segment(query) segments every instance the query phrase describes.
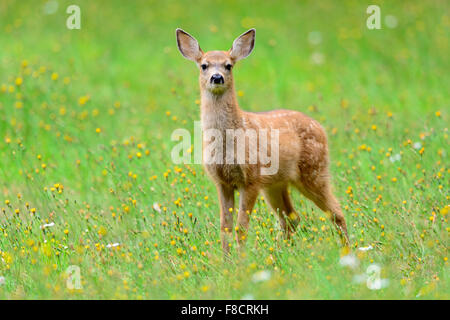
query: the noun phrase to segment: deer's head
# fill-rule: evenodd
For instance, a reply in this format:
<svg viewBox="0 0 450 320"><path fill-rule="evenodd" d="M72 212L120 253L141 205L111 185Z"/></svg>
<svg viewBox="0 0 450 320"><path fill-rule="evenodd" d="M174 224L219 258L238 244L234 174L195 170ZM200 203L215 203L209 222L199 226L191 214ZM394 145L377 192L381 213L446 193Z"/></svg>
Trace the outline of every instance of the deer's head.
<svg viewBox="0 0 450 320"><path fill-rule="evenodd" d="M230 50L226 51L213 51L203 52L196 39L181 29L177 29L176 33L178 48L182 55L186 58L195 62L199 69L200 73L199 79L201 90L206 90L216 95L222 94L233 87L233 81L232 70L236 62L248 56L252 51L254 47L255 37L255 29L250 29L234 40L233 44Z"/></svg>

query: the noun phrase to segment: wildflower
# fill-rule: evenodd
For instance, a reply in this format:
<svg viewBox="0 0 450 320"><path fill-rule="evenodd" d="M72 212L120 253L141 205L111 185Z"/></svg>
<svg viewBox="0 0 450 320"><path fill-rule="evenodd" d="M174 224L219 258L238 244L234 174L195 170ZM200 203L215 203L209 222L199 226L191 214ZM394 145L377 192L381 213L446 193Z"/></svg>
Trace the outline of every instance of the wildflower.
<svg viewBox="0 0 450 320"><path fill-rule="evenodd" d="M206 286L202 286L201 290L204 292L207 292L209 289L209 287L205 285Z"/></svg>
<svg viewBox="0 0 450 320"><path fill-rule="evenodd" d="M361 247L357 249L360 251L368 251L373 249L374 248L370 245L366 247Z"/></svg>
<svg viewBox="0 0 450 320"><path fill-rule="evenodd" d="M117 247L121 244L118 243L111 243L113 244L109 244L105 247L107 248L110 248Z"/></svg>
<svg viewBox="0 0 450 320"><path fill-rule="evenodd" d="M161 211L161 209L158 203L156 202L155 202L152 207L154 210L160 213Z"/></svg>
<svg viewBox="0 0 450 320"><path fill-rule="evenodd" d="M52 223L45 224L41 226L41 229L50 228L48 227L52 227L56 224L54 222L50 222Z"/></svg>
<svg viewBox="0 0 450 320"><path fill-rule="evenodd" d="M391 156L389 159L392 163L398 161L402 160L401 159L401 154L398 154Z"/></svg>
<svg viewBox="0 0 450 320"><path fill-rule="evenodd" d="M252 276L252 280L254 283L268 281L266 280L270 280L271 276L271 272L266 270L262 270L262 271L257 272Z"/></svg>
<svg viewBox="0 0 450 320"><path fill-rule="evenodd" d="M80 96L78 103L79 101L79 105L81 105L81 106L86 104L86 103L89 99L89 97L87 96L82 96L81 98Z"/></svg>
<svg viewBox="0 0 450 320"><path fill-rule="evenodd" d="M356 256L352 255L351 253L340 258L339 264L342 266L346 266L352 268L350 269L354 269L358 267L359 265L359 261Z"/></svg>

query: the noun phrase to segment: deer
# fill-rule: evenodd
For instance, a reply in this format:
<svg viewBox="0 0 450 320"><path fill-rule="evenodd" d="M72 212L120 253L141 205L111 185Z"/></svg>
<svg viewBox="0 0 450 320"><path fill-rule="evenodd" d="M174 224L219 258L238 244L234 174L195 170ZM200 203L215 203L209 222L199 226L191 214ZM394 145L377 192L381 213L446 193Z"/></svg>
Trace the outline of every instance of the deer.
<svg viewBox="0 0 450 320"><path fill-rule="evenodd" d="M230 163L225 161L225 155L215 163L203 163L206 173L213 181L217 190L220 207L220 236L223 252L227 255L230 251L234 235L238 248L243 248L248 234L250 216L260 193L277 215L283 232L288 238L292 235L300 221L300 217L293 207L288 188L292 186L327 214L336 227L343 243L348 247L349 241L345 219L338 201L332 192L329 169L329 153L326 133L323 127L315 120L299 111L282 109L265 112L246 112L241 109L237 100L233 76L233 71L236 63L250 55L254 48L256 29L251 29L236 38L228 51L203 51L195 38L180 28L176 28L177 45L182 56L194 62L199 70L201 130L214 129L225 135L227 130L261 130L268 129L277 130L279 136L278 155L278 170L271 174L261 174L261 168L267 166L259 161L255 163ZM237 224L233 230L233 214L235 210L235 192L239 192L239 207L237 211ZM245 159L248 159L252 152L257 152L256 148L246 148ZM203 147L212 142L203 136ZM224 141L224 149L229 142ZM266 152L274 151L269 147Z"/></svg>

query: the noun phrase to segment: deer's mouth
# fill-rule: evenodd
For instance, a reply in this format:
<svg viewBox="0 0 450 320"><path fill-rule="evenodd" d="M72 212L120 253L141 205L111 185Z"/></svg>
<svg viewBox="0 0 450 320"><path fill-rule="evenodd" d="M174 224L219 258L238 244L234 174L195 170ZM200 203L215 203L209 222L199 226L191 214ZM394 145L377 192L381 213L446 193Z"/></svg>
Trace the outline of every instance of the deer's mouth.
<svg viewBox="0 0 450 320"><path fill-rule="evenodd" d="M211 92L215 94L219 94L223 93L226 89L226 86L222 83L219 84L215 83L211 83L209 86L210 93Z"/></svg>

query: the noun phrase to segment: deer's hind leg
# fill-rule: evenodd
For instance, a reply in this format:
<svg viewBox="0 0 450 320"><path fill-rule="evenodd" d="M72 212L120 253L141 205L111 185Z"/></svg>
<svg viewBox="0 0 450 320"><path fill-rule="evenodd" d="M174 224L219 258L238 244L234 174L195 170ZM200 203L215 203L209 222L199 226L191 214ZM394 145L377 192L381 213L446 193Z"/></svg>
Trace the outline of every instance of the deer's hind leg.
<svg viewBox="0 0 450 320"><path fill-rule="evenodd" d="M307 175L303 175L300 180L296 185L302 194L314 202L320 209L328 214L330 219L335 225L343 241L347 245L349 245L349 241L345 219L340 207L340 204L333 194L331 188L330 179L327 170L324 170L324 173L317 175L313 178Z"/></svg>
<svg viewBox="0 0 450 320"><path fill-rule="evenodd" d="M269 187L263 190L263 194L274 211L278 213L280 224L283 230L288 237L294 232L296 227L299 222L299 218L293 207L288 191L288 186L285 184L281 185Z"/></svg>

